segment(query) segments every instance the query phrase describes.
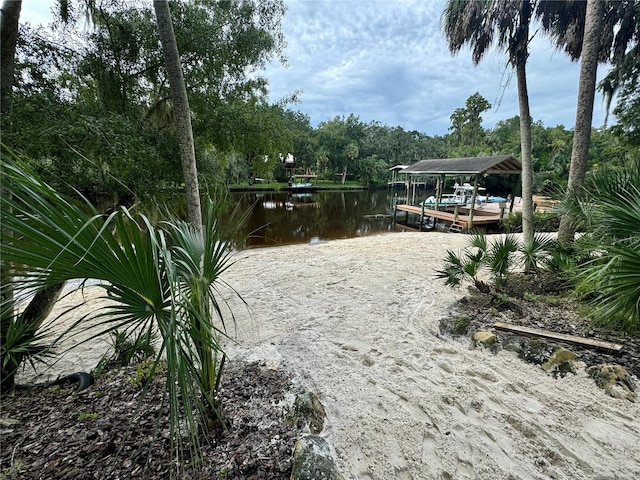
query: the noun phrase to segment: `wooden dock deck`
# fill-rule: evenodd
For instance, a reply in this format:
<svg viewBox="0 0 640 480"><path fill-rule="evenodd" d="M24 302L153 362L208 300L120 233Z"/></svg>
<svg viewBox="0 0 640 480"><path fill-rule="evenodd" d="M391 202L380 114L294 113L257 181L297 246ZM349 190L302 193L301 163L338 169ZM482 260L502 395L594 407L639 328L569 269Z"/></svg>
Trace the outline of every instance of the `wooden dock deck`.
<svg viewBox="0 0 640 480"><path fill-rule="evenodd" d="M395 211L402 211L424 217L430 217L448 222L458 231L465 231L469 230L470 217L468 208L460 208L457 216L453 212L431 209L426 207L403 204L398 204ZM497 225L501 219L501 214L493 211L484 211L481 209L474 209L473 219L473 226L478 226Z"/></svg>

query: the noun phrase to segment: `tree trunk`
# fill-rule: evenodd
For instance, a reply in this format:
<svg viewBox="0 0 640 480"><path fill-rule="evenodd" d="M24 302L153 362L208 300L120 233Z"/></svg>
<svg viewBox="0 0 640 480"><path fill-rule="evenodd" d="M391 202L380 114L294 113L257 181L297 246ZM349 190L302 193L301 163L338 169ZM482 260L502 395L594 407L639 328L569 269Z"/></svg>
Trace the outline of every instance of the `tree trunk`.
<svg viewBox="0 0 640 480"><path fill-rule="evenodd" d="M4 0L1 11L0 24L0 118L3 131L9 124L9 120L12 108L12 93L14 74L15 52L16 48L21 7L21 1ZM13 320L14 310L14 293L12 285L12 268L10 263L1 257L0 262L0 346L5 347L7 330ZM2 181L0 183L0 191L3 197L9 194L4 190ZM12 211L3 211L2 215L11 215ZM11 236L10 232L6 232L7 236ZM4 384L4 374L1 380Z"/></svg>
<svg viewBox="0 0 640 480"><path fill-rule="evenodd" d="M188 221L198 230L202 239L202 215L201 211L194 142L191 121L191 117L187 93L169 7L167 0L154 0L154 5L161 44L164 54L168 80L170 85L176 123L185 188L187 204Z"/></svg>
<svg viewBox="0 0 640 480"><path fill-rule="evenodd" d="M592 122L598 61L599 39L602 30L603 12L603 2L599 0L587 0L585 23L576 114L567 195L581 196L586 174ZM575 234L575 226L568 215L564 215L561 220L558 235L559 242L572 242Z"/></svg>
<svg viewBox="0 0 640 480"><path fill-rule="evenodd" d="M532 241L534 236L532 191L533 187L531 124L526 76L526 58L518 61L516 68L520 121L520 136L521 150L522 172L522 218L523 240L526 243Z"/></svg>
<svg viewBox="0 0 640 480"><path fill-rule="evenodd" d="M14 76L15 55L22 1L18 0L4 0L0 20L0 111L3 129L7 126L12 110L12 99ZM21 322L27 326L26 337L36 333L52 310L64 286L65 282L37 291L21 316ZM0 259L0 302L2 306L0 316L0 345L6 346L8 329L15 320L13 282L11 264L4 259ZM8 364L4 358L0 359L1 369L0 389L4 390L13 387L15 375L25 355L16 353L13 362ZM11 215L12 211L5 211L2 215ZM10 195L3 191L1 195Z"/></svg>
<svg viewBox="0 0 640 480"><path fill-rule="evenodd" d="M345 165L343 169L343 170L341 178L341 183L343 186L346 180L347 172L347 166Z"/></svg>
<svg viewBox="0 0 640 480"><path fill-rule="evenodd" d="M0 112L4 121L5 116L10 114L12 103L12 92L14 76L14 71L15 53L17 41L19 20L22 0L4 0L2 7L0 22Z"/></svg>
<svg viewBox="0 0 640 480"><path fill-rule="evenodd" d="M26 326L20 337L26 341L34 335L35 335L51 312L63 289L65 281L42 289L36 292L33 298L17 320L10 320ZM15 383L15 376L20 366L28 354L25 352L14 351L10 362L0 356L0 364L1 368L0 379L0 389L3 391L8 391L12 389ZM9 319L3 316L2 333L2 346L6 345L6 336L9 325Z"/></svg>

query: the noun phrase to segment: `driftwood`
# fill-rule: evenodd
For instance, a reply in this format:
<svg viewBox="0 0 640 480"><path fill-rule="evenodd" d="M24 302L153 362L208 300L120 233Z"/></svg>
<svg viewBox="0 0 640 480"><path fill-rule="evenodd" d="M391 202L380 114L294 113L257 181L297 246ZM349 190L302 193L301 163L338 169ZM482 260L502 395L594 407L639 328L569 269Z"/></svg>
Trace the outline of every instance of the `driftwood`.
<svg viewBox="0 0 640 480"><path fill-rule="evenodd" d="M606 350L615 353L619 353L623 349L623 345L599 340L554 332L500 322L493 323L494 328L507 331L529 335L553 339L598 349Z"/></svg>

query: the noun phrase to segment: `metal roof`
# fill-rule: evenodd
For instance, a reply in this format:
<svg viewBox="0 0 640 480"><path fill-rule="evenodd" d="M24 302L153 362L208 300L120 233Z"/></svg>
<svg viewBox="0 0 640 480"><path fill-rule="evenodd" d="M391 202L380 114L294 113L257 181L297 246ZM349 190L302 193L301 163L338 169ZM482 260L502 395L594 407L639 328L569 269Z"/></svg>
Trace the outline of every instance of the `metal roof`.
<svg viewBox="0 0 640 480"><path fill-rule="evenodd" d="M522 169L521 163L512 155L503 155L499 156L493 156L473 157L442 159L430 159L422 160L400 171L399 173L414 175L420 174L427 175L448 175L465 174L469 175L482 174L517 174L521 173Z"/></svg>

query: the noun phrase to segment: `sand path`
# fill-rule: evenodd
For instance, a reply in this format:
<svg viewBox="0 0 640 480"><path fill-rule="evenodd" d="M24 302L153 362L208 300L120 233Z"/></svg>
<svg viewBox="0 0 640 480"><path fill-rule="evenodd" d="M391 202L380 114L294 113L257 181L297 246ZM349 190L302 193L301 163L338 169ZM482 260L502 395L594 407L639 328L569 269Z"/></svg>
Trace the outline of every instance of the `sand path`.
<svg viewBox="0 0 640 480"><path fill-rule="evenodd" d="M293 370L303 384L317 393L326 408L328 417L323 434L335 450L338 466L348 479L640 479L640 405L607 397L583 372L556 381L537 367L520 362L514 354L502 350L497 356L479 349L471 350L468 343L439 336L438 321L465 291L453 291L434 277L434 269L440 267L447 248L463 249L469 237L440 233L394 233L383 235L305 245L245 251L223 278L243 296L251 310L232 302L237 318L237 345L229 342L226 348L231 358L258 359ZM100 354L100 348L82 349L71 363L90 369ZM57 368L70 370L62 361Z"/></svg>

